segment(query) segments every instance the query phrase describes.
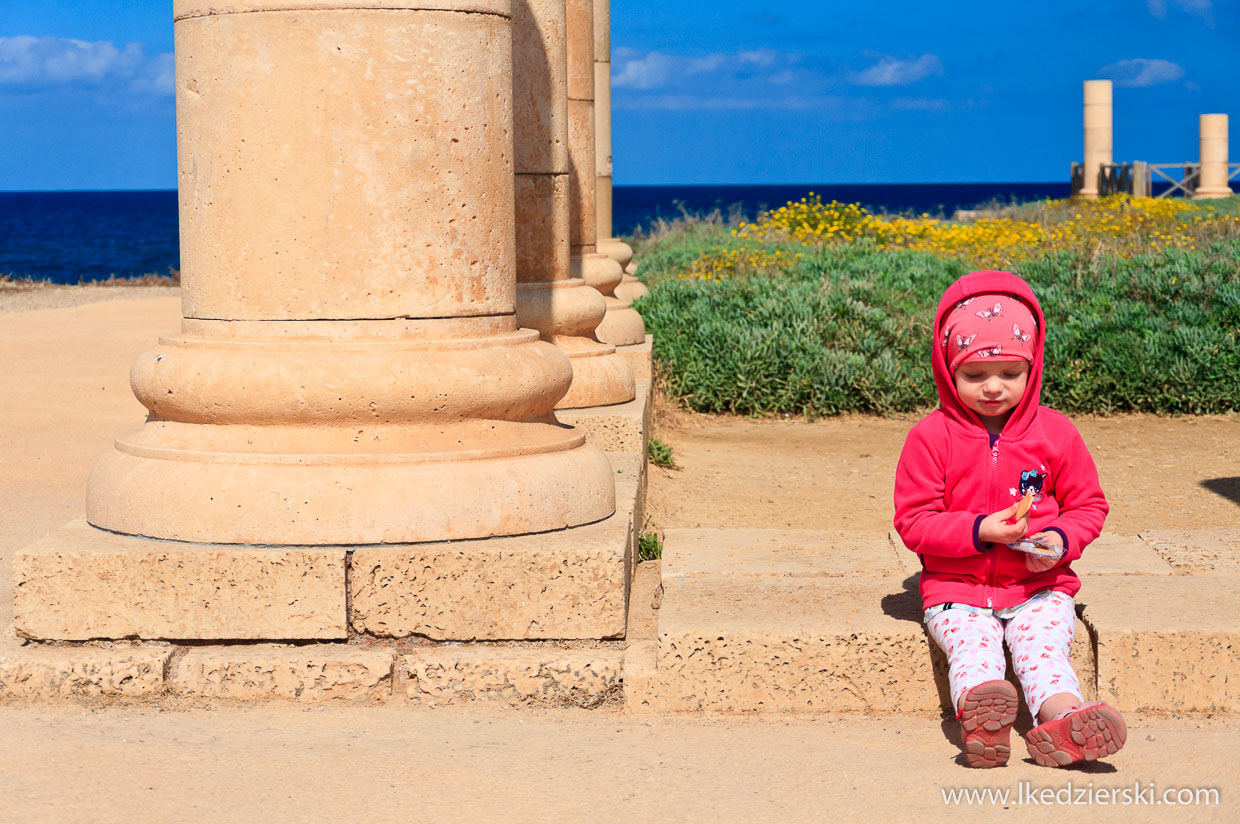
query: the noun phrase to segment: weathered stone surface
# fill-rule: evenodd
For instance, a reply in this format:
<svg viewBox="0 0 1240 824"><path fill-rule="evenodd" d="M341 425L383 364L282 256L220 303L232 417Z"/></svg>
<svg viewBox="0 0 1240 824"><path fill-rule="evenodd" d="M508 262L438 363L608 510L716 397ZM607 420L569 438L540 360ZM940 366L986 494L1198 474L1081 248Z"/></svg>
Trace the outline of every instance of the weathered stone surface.
<svg viewBox="0 0 1240 824"><path fill-rule="evenodd" d="M610 453L608 456L615 470L617 510L629 512L631 516L630 542L627 561L628 577L631 582L639 561L638 541L645 527L645 510L647 482L647 465L644 455L637 453Z"/></svg>
<svg viewBox="0 0 1240 824"><path fill-rule="evenodd" d="M716 575L739 577L814 578L850 576L896 576L902 571L895 552L885 536L871 533L846 533L817 530L707 529L672 529L666 531L662 573L664 579Z"/></svg>
<svg viewBox="0 0 1240 824"><path fill-rule="evenodd" d="M185 15L176 25L178 151L184 308L188 317L238 319L387 318L460 314L450 295L469 305L471 314L512 312L513 161L510 21L496 14L470 13L477 4L458 4L456 13L404 6L377 15L372 9L308 8L291 3L260 13L221 13L223 8L201 2L202 17ZM328 110L349 115L324 118Z"/></svg>
<svg viewBox="0 0 1240 824"><path fill-rule="evenodd" d="M617 346L617 352L628 358L637 380L648 382L652 381L653 367L653 358L652 353L653 335L647 334L644 342Z"/></svg>
<svg viewBox="0 0 1240 824"><path fill-rule="evenodd" d="M608 453L617 452L634 452L646 455L650 420L650 384L640 381L637 385L635 400L626 403L580 409L557 410L556 415L561 422L580 429L586 433L587 442Z"/></svg>
<svg viewBox="0 0 1240 824"><path fill-rule="evenodd" d="M340 639L346 636L345 591L345 547L256 547L188 544L118 535L98 530L78 520L14 554L14 624L19 635L36 639L85 640L100 638L187 639Z"/></svg>
<svg viewBox="0 0 1240 824"><path fill-rule="evenodd" d="M1173 570L1154 552L1138 538L1103 534L1087 547L1081 559L1073 562L1073 570L1079 575L1161 575L1172 574ZM898 553L898 558L904 572L909 575L920 574L922 567L918 556L906 548L896 533L888 532L889 540Z"/></svg>
<svg viewBox="0 0 1240 824"><path fill-rule="evenodd" d="M389 638L417 634L444 640L570 639L619 637L624 631L627 558L631 544L631 514L618 510L611 518L581 527L547 533L464 542L449 542L357 548L352 555L350 577L352 627L357 631Z"/></svg>
<svg viewBox="0 0 1240 824"><path fill-rule="evenodd" d="M1139 538L1154 549L1178 575L1223 574L1240 574L1240 528L1229 527L1204 529L1158 530L1144 530L1139 533Z"/></svg>
<svg viewBox="0 0 1240 824"><path fill-rule="evenodd" d="M896 557L904 576L919 576L922 569L920 558L905 546L897 533L888 531L888 540L896 553Z"/></svg>
<svg viewBox="0 0 1240 824"><path fill-rule="evenodd" d="M896 579L803 579L703 577L665 580L660 614L656 672L648 686L651 710L747 712L808 712L875 710L886 712L938 713L941 700L932 663L932 642L921 628L919 600Z"/></svg>
<svg viewBox="0 0 1240 824"><path fill-rule="evenodd" d="M623 649L504 648L485 646L470 648L453 647L429 649L402 656L400 665L403 671L405 696L418 704L439 705L479 701L509 704L535 704L594 707L620 699Z"/></svg>
<svg viewBox="0 0 1240 824"><path fill-rule="evenodd" d="M1097 649L1099 696L1124 711L1240 712L1240 617L1235 609L1240 600L1240 575L1202 576L1092 576L1076 599L1084 605L1083 617L1095 639Z"/></svg>
<svg viewBox="0 0 1240 824"><path fill-rule="evenodd" d="M641 638L634 639L626 687L634 693L625 699L630 711L801 712L874 711L931 715L950 710L945 656L923 629L920 597L898 577L793 576L802 566L785 562L786 569L764 573L664 575L658 622L659 632L653 664ZM1079 621L1071 659L1086 698L1094 698L1095 670L1088 630ZM676 536L669 534L665 549L664 570L668 568ZM631 609L643 608L636 600Z"/></svg>
<svg viewBox="0 0 1240 824"><path fill-rule="evenodd" d="M1156 551L1137 537L1102 535L1086 548L1081 558L1073 562L1072 568L1079 575L1171 575L1175 572Z"/></svg>
<svg viewBox="0 0 1240 824"><path fill-rule="evenodd" d="M6 647L0 648L0 699L49 700L74 698L135 697L156 695L163 690L167 663L173 651L168 646L107 648L75 646L48 647L44 646Z"/></svg>
<svg viewBox="0 0 1240 824"><path fill-rule="evenodd" d="M394 654L390 650L362 648L337 644L318 644L305 646L251 645L203 648L190 650L179 663L169 683L176 693L198 697L238 700L285 700L312 702L340 699L355 700L382 700L390 696Z"/></svg>

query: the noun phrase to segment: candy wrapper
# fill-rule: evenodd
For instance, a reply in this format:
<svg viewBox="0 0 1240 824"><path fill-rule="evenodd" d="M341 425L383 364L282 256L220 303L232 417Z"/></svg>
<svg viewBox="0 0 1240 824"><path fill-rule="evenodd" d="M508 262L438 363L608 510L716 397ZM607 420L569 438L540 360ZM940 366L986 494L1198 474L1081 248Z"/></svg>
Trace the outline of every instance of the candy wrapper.
<svg viewBox="0 0 1240 824"><path fill-rule="evenodd" d="M1050 543L1038 538L1030 537L1014 543L1009 543L1008 546L1013 549L1042 557L1049 557L1057 560L1063 555L1063 549L1057 545Z"/></svg>

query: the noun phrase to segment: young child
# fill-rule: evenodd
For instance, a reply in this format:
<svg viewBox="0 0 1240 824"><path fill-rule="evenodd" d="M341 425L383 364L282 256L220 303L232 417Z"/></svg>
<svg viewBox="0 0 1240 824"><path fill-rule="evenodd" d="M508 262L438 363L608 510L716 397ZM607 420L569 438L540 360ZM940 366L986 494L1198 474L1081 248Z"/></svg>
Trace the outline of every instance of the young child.
<svg viewBox="0 0 1240 824"><path fill-rule="evenodd" d="M1126 741L1126 727L1120 712L1102 702L1084 702L1069 657L1076 619L1073 598L1082 584L1069 566L1100 533L1108 508L1092 458L1075 426L1063 415L1039 404L1045 334L1043 313L1028 283L1010 272L982 271L965 275L947 289L936 312L932 364L941 406L910 430L896 470L894 524L905 545L922 558L920 588L928 631L948 656L951 693L961 722L966 760L974 768L1005 765L1010 755L1010 731L1019 704L1015 688L1007 681L1003 645L1005 640L1036 726L1025 736L1029 753L1040 766L1061 766L1116 753ZM1008 546L1030 535L1063 549L1058 559L1030 554ZM1017 507L1030 489L1034 492L1032 508L1016 521Z"/></svg>

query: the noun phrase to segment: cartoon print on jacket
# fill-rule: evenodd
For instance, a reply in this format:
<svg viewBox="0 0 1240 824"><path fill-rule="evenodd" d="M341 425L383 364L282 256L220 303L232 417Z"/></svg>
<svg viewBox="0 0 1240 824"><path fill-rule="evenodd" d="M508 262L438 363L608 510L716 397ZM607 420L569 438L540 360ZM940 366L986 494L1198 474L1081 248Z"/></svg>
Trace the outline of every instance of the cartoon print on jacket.
<svg viewBox="0 0 1240 824"><path fill-rule="evenodd" d="M1042 495L1044 482L1047 476L1046 471L1034 470L1022 470L1018 490L1018 496L1023 497L1031 488L1035 493L1034 502L1040 500Z"/></svg>

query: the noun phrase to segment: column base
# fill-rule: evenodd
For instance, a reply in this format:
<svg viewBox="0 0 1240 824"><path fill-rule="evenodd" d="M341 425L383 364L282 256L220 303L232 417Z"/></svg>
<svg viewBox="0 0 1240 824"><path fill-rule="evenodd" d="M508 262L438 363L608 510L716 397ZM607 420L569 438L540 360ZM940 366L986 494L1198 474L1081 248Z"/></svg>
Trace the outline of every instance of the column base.
<svg viewBox="0 0 1240 824"><path fill-rule="evenodd" d="M597 249L598 253L605 255L614 260L619 264L622 270L629 264L633 257L633 249L621 240L614 238L600 238L597 243Z"/></svg>
<svg viewBox="0 0 1240 824"><path fill-rule="evenodd" d="M603 320L596 329L596 336L603 342L618 346L644 343L646 334L644 323L639 313L634 310L629 301L607 296L607 312Z"/></svg>
<svg viewBox="0 0 1240 824"><path fill-rule="evenodd" d="M629 358L619 354L614 346L600 343L584 338L574 338L564 342L557 342L567 353L573 368L573 381L567 394L556 405L556 410L600 407L626 403L633 400L636 395L636 382Z"/></svg>
<svg viewBox="0 0 1240 824"><path fill-rule="evenodd" d="M621 283L615 287L614 294L618 298L632 302L648 294L650 290L644 283L632 275L626 273L623 278Z"/></svg>
<svg viewBox="0 0 1240 824"><path fill-rule="evenodd" d="M606 458L579 433L566 429L552 419L537 422L469 421L454 425L319 427L220 426L155 421L116 440L116 448L97 462L89 478L86 513L89 523L112 532L196 543L264 545L345 545L465 539L538 532L598 521L614 512L614 493Z"/></svg>

